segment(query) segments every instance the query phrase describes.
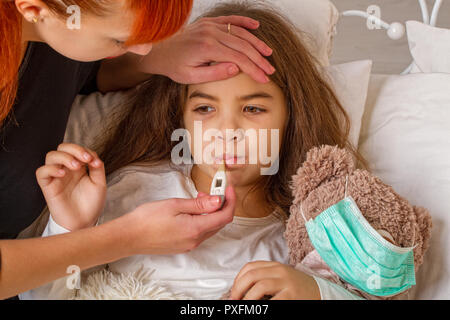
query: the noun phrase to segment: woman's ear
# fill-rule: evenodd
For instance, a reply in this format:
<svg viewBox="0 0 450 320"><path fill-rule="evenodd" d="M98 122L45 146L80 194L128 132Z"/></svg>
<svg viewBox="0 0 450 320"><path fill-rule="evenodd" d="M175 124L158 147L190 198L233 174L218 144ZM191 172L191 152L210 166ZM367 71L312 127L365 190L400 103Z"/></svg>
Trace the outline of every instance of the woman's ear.
<svg viewBox="0 0 450 320"><path fill-rule="evenodd" d="M17 9L27 21L31 23L35 23L39 21L48 16L49 12L49 8L43 1L39 0L15 0L16 5Z"/></svg>
<svg viewBox="0 0 450 320"><path fill-rule="evenodd" d="M350 152L337 146L333 146L323 145L325 146L312 148L307 154L306 160L298 170L296 175L293 176L291 187L293 191L294 203L296 203L304 201L310 193L321 185L330 181L349 175L355 170L355 166L353 158Z"/></svg>

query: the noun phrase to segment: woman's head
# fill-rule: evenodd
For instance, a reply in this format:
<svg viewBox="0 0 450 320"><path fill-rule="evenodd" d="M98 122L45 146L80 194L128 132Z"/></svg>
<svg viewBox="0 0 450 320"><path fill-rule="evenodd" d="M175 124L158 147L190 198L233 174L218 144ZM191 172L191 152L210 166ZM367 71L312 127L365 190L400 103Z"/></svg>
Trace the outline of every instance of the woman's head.
<svg viewBox="0 0 450 320"><path fill-rule="evenodd" d="M183 26L189 16L192 6L193 0L110 0L9 0L0 2L0 65L7 67L0 80L0 123L5 119L11 108L14 101L17 88L17 75L20 64L23 41L22 26L27 33L32 34L32 40L37 40L45 42L59 53L74 60L83 61L93 61L120 55L129 52L143 55L149 52L152 44L171 36Z"/></svg>
<svg viewBox="0 0 450 320"><path fill-rule="evenodd" d="M280 206L287 211L292 200L289 184L292 176L305 158L307 151L316 146L325 144L346 147L353 151L358 160L363 160L348 143L349 119L318 67L314 59L304 46L300 34L285 18L264 5L246 2L219 5L205 15L209 17L228 15L242 15L260 21L260 28L250 31L274 50L269 62L277 69L269 84L260 84L243 74L228 80L192 86L179 85L164 77L154 77L138 90L117 130L105 146L102 156L105 160L107 171L111 172L133 162L155 162L171 159L171 151L180 142L171 140L172 134L176 129L186 127L193 136L195 120L202 121L203 131L212 127L223 131L227 129L267 129L270 138L270 129L279 129L279 170L275 175L261 176L258 169L262 166L236 167L236 180L240 179L240 183L254 183L255 188L259 186L264 190L269 202ZM206 164L198 167L211 176L215 170L215 166ZM252 101L242 98L256 94ZM193 148L195 153L195 142Z"/></svg>
<svg viewBox="0 0 450 320"><path fill-rule="evenodd" d="M141 0L104 0L100 1L82 0L16 0L16 6L20 14L30 23L38 37L64 56L80 61L93 61L130 52L144 55L149 52L152 43L162 40L172 35L183 26L189 15L192 5L192 0L167 0L163 1Z"/></svg>

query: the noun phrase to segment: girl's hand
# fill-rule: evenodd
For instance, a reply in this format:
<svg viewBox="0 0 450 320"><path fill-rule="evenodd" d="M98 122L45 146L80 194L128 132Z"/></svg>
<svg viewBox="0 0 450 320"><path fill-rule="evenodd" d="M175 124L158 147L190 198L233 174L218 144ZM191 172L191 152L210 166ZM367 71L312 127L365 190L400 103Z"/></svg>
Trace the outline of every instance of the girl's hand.
<svg viewBox="0 0 450 320"><path fill-rule="evenodd" d="M256 261L247 264L241 269L234 282L231 293L231 299L236 300L259 300L266 295L273 296L270 300L320 300L321 298L319 289L314 278L309 276L302 272L297 270L290 266L276 262L268 261Z"/></svg>
<svg viewBox="0 0 450 320"><path fill-rule="evenodd" d="M38 169L36 173L37 179L46 200L53 219L59 225L69 230L73 231L95 225L96 222L104 207L106 194L106 182L104 165L95 152L74 144L61 144L56 151L52 151L47 154L45 166Z"/></svg>

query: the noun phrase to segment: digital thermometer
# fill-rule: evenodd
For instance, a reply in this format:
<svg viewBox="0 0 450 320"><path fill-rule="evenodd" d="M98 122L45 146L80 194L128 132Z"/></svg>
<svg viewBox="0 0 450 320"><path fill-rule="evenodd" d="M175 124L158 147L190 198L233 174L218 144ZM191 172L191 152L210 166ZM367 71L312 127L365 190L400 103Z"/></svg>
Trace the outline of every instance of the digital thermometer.
<svg viewBox="0 0 450 320"><path fill-rule="evenodd" d="M221 206L223 206L225 199L225 192L227 185L226 173L225 166L224 164L221 164L218 170L213 179L211 186L210 195L215 196L219 196L221 199Z"/></svg>

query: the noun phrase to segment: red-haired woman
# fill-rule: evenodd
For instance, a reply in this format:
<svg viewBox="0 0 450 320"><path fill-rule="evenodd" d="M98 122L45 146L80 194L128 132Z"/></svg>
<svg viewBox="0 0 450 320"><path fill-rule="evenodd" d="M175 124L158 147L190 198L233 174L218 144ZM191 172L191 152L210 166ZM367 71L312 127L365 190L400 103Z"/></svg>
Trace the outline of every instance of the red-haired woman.
<svg viewBox="0 0 450 320"><path fill-rule="evenodd" d="M36 181L36 170L44 164L47 152L55 149L62 142L71 105L76 95L97 90L104 92L132 87L147 79L150 74L161 74L183 83L196 83L225 79L238 73L239 69L261 82L268 81L267 75L275 71L263 56L271 55L271 49L245 29L258 29L258 22L248 18L235 16L203 19L189 26L184 26L192 8L192 0L108 0L102 1L80 0L0 0L0 239L13 239L36 219L44 208L45 202ZM228 202L220 212L217 198L206 196L193 200L170 200L145 205L110 223L95 228L90 220L83 230L56 237L24 240L0 240L0 298L9 297L65 275L68 266L76 264L81 270L136 254L163 254L187 252L232 220L235 199L233 189L228 189ZM67 153L65 159L55 159L55 163L72 160L74 168L87 165L90 171L82 177L97 192L105 192L104 165L93 151L70 145L72 157ZM217 212L212 215L198 215L205 212ZM218 64L208 65L213 61L223 61ZM80 198L90 196L79 193Z"/></svg>

